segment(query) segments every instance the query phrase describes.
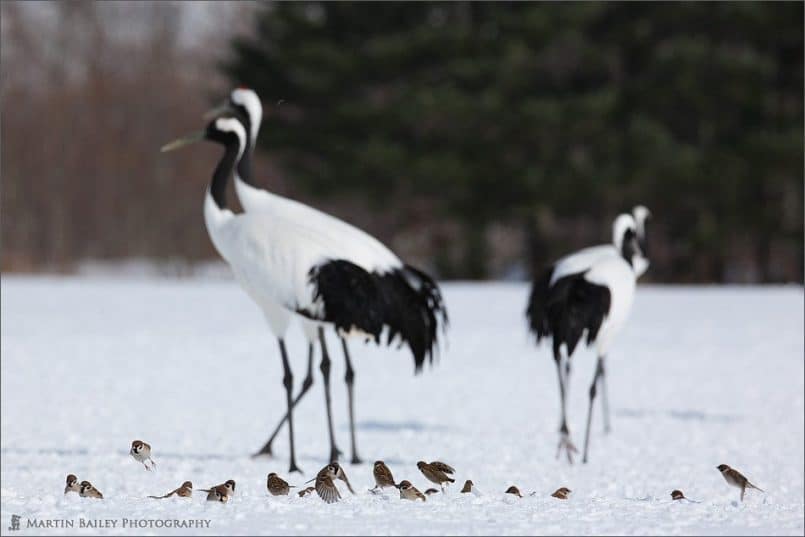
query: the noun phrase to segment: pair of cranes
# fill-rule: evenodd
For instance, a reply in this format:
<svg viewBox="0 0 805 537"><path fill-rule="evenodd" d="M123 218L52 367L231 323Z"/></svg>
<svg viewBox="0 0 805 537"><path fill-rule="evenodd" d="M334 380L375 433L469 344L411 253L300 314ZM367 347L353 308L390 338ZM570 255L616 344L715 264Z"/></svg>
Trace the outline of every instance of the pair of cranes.
<svg viewBox="0 0 805 537"><path fill-rule="evenodd" d="M356 335L388 344L397 341L409 347L418 372L426 359L431 361L449 317L438 285L428 274L404 262L375 238L349 224L323 212L257 187L252 174L252 158L262 118L262 107L256 92L243 87L233 90L225 104L207 114L210 121L205 130L173 141L161 149L166 152L203 139L222 145L225 150L213 174L204 201L205 224L216 251L228 262L238 283L260 308L278 344L283 367L287 412L258 454L271 454L273 441L286 420L288 424L290 447L290 472L301 471L296 461L293 409L312 386L314 346L320 346L331 460L337 460L340 453L335 443L330 392L330 359L323 328L333 326L341 342L346 365L352 463L360 463L356 448L353 393L354 373L345 337ZM557 344L567 343L568 360L576 345L571 342L579 325L588 330L588 342L607 339L599 345L599 369L609 341L628 313L638 265L645 257L636 237L637 225L633 217L623 214L616 222L615 245L598 247L596 252L580 252L554 265L547 281L537 280L527 313L538 338L553 336L556 355ZM308 342L308 373L297 396L293 398L293 377L284 338L292 318L299 319ZM573 449L564 417L564 383L569 372L569 361L563 374L558 361L562 407L562 445L569 451ZM235 214L227 203L226 188L233 171L236 194L245 212ZM627 271L632 274L631 288L621 281ZM592 299L598 299L597 305L576 306ZM597 370L594 385L604 377ZM557 307L562 300L573 306Z"/></svg>

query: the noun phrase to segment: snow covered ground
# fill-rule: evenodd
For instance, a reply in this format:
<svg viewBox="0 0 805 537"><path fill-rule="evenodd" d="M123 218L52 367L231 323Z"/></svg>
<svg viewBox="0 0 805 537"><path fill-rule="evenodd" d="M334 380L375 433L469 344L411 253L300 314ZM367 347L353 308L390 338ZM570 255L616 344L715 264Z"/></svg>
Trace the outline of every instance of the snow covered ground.
<svg viewBox="0 0 805 537"><path fill-rule="evenodd" d="M287 476L287 433L276 444L276 459L250 459L284 409L280 359L259 313L237 286L228 281L2 277L2 532L8 533L12 514L21 515L19 535L37 533L189 533L183 529L122 528L123 520L209 519L208 533L239 534L686 534L804 534L804 479L803 288L640 287L630 321L608 359L613 432L605 437L599 411L594 422L590 464L570 466L555 459L558 399L554 365L546 347L537 350L527 336L523 313L528 287L520 284L448 284L444 287L451 318L449 344L435 365L416 378L408 353L351 342L355 362L359 453L367 463L345 467L358 493L330 506L313 497L268 498L265 487L266 473L276 471L298 485L325 464L328 450L320 376L296 414L299 461L306 476ZM400 501L394 494L371 496L371 461L383 458L399 479L409 479L423 491L428 485L414 465L418 459L441 459L457 467L457 484L444 496L431 496L425 504ZM581 447L594 355L585 349L575 355L569 410L575 442ZM165 493L189 478L198 489L233 478L239 486L230 504L207 504L200 493L191 500L146 500L145 495ZM340 449L349 452L343 361L336 340L332 339L335 418ZM721 462L738 468L767 493L750 492L742 505L715 468ZM67 472L91 481L107 496L102 502L61 495ZM127 455L130 442L137 437L152 443L159 471L148 473ZM305 373L306 350L296 329L289 343L298 386ZM72 520L75 527L46 530L25 528L31 520ZM80 520L113 520L117 528L81 529ZM502 493L511 483L537 495L520 500ZM701 503L673 503L668 493L677 487ZM575 491L565 503L548 496L561 485ZM480 496L457 493L468 477L476 483Z"/></svg>

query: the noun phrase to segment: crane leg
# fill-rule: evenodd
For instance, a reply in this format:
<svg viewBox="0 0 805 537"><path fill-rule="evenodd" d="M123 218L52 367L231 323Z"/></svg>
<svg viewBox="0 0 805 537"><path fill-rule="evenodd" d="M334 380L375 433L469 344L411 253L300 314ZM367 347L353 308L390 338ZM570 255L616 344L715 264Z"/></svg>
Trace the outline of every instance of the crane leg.
<svg viewBox="0 0 805 537"><path fill-rule="evenodd" d="M295 408L296 406L313 385L313 360L314 348L313 343L309 343L308 356L308 363L307 374L303 382L301 389L292 402L292 407ZM275 428L269 439L260 450L253 455L253 457L264 455L273 456L273 442L287 420L289 415L286 410L286 414L282 418Z"/></svg>
<svg viewBox="0 0 805 537"><path fill-rule="evenodd" d="M342 336L341 341L346 365L345 382L347 387L348 399L348 407L350 426L351 449L352 455L351 464L360 464L362 461L357 454L355 429L354 414L354 395L353 391L354 377L354 373L346 341Z"/></svg>
<svg viewBox="0 0 805 537"><path fill-rule="evenodd" d="M563 376L562 365L562 357L560 352L556 349L554 356L557 372L559 386L560 400L560 439L557 448L556 459L560 456L563 450L565 452L569 464L573 464L573 454L578 452L571 440L566 417L566 390L565 383L567 379ZM565 369L569 374L569 364Z"/></svg>
<svg viewBox="0 0 805 537"><path fill-rule="evenodd" d="M565 398L567 399L569 396L569 390L570 386L569 384L570 380L571 368L571 361L568 356L565 361L564 376L564 380Z"/></svg>
<svg viewBox="0 0 805 537"><path fill-rule="evenodd" d="M331 403L330 382L330 374L331 362L326 344L323 328L319 327L319 337L322 354L322 358L320 368L324 381L324 388L327 418L330 444L330 461L337 461L341 453L336 444L334 432Z"/></svg>
<svg viewBox="0 0 805 537"><path fill-rule="evenodd" d="M606 379L606 372L605 357L599 357L600 373L599 379L601 390L602 407L604 423L604 432L608 434L611 432L609 407L608 402L608 395Z"/></svg>
<svg viewBox="0 0 805 537"><path fill-rule="evenodd" d="M290 439L290 461L289 472L302 472L296 463L296 458L294 438L294 425L292 412L293 408L292 394L293 378L284 341L283 339L278 339L282 358L284 373L283 381L286 391L286 397L289 435Z"/></svg>
<svg viewBox="0 0 805 537"><path fill-rule="evenodd" d="M589 389L589 402L587 422L586 428L584 450L582 463L587 463L591 423L593 408L593 403L596 396L596 387L601 374L602 368L603 358L599 356L597 363L594 377Z"/></svg>

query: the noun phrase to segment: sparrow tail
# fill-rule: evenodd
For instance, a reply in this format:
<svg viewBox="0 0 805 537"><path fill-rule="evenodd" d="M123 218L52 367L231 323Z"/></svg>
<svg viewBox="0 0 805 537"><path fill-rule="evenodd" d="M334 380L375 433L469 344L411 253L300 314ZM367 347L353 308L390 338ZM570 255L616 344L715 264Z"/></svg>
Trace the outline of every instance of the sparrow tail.
<svg viewBox="0 0 805 537"><path fill-rule="evenodd" d="M762 489L747 481L747 488L754 489L764 493L766 492Z"/></svg>

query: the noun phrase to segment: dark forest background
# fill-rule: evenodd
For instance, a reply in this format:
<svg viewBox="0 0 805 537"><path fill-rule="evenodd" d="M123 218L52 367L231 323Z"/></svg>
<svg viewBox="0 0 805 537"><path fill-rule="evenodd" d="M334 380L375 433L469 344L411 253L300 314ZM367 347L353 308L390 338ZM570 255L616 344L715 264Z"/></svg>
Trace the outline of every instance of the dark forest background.
<svg viewBox="0 0 805 537"><path fill-rule="evenodd" d="M535 268L572 249L609 240L614 216L640 202L652 209L650 280L666 282L802 282L803 269L803 3L761 2L673 3L142 3L61 3L30 5L2 2L2 199L2 267L4 271L74 270L82 261L142 258L190 263L215 258L200 215L204 188L219 153L210 146L167 158L157 152L163 142L203 125L200 115L234 85L247 84L260 93L266 110L256 171L262 185L333 213L372 232L407 259L436 271L443 278L525 278Z"/></svg>

